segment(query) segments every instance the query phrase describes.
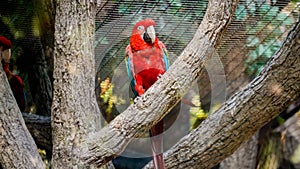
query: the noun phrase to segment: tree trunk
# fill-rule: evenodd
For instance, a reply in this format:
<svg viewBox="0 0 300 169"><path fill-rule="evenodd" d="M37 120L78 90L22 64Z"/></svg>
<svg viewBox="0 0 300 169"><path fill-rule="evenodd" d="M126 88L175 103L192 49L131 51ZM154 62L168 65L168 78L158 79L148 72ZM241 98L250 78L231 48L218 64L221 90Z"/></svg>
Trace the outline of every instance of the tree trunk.
<svg viewBox="0 0 300 169"><path fill-rule="evenodd" d="M0 158L0 162L3 168L12 169L26 168L30 169L35 168L45 168L44 164L39 154L36 146L31 136L26 127L20 111L17 104L9 85L6 75L2 69L2 65L0 62L0 125L0 143L1 149Z"/></svg>
<svg viewBox="0 0 300 169"><path fill-rule="evenodd" d="M69 0L61 0L57 1L55 30L54 55L54 70L53 74L54 80L54 94L52 108L52 118L53 154L52 158L53 164L53 168L81 168L86 167L81 160L77 157L76 149L89 132L93 132L100 129L100 111L97 104L94 90L95 88L95 75L94 52L94 20L96 9L96 2L88 0L71 1Z"/></svg>

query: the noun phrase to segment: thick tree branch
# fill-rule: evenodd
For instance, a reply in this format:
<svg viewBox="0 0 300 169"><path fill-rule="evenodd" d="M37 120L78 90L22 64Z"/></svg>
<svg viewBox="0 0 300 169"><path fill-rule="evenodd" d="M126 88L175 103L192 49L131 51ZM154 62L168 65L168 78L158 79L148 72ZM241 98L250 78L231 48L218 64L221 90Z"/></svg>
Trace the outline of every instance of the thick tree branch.
<svg viewBox="0 0 300 169"><path fill-rule="evenodd" d="M3 168L11 168L9 169L18 168L29 168L27 169L36 168L45 168L44 164L39 154L36 146L31 136L26 127L23 119L15 99L11 90L5 73L2 68L2 64L0 62L0 148L0 162Z"/></svg>
<svg viewBox="0 0 300 169"><path fill-rule="evenodd" d="M142 96L137 98L134 104L116 118L108 125L98 132L90 134L83 144L81 148L78 149L78 154L90 164L102 165L113 158L122 151L134 137L137 137L147 130L165 116L176 104L189 88L191 83L196 79L200 71L202 70L204 61L213 54L220 41L222 36L227 28L233 15L238 2L238 0L225 1L219 0L213 0L209 2L206 14L193 39L179 57L172 65L166 74L161 78Z"/></svg>
<svg viewBox="0 0 300 169"><path fill-rule="evenodd" d="M165 154L166 168L210 168L235 151L241 144L247 140L260 128L271 120L290 105L294 100L300 96L300 23L299 19L295 26L291 31L285 42L279 51L271 59L259 76L249 84L233 96L226 102L222 106L217 112L211 115L196 129L182 139L172 148ZM151 168L152 164L150 164L144 168Z"/></svg>

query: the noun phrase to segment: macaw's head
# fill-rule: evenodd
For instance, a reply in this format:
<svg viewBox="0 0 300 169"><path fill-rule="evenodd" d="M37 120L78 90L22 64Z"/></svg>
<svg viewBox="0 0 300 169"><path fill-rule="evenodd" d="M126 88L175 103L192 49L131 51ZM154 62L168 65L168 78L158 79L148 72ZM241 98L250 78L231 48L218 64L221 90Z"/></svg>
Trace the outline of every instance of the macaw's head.
<svg viewBox="0 0 300 169"><path fill-rule="evenodd" d="M134 48L136 50L140 50L148 46L152 46L157 42L157 38L156 38L154 26L155 26L155 22L151 19L145 19L138 22L137 22L133 28L132 34L130 39L130 43L133 49Z"/></svg>

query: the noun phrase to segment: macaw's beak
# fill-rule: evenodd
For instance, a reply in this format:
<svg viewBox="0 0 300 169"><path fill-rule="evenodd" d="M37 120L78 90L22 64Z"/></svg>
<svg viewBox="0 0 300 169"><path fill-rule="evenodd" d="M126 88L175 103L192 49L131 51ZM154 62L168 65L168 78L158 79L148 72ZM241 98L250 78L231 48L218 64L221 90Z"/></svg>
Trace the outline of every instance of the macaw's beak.
<svg viewBox="0 0 300 169"><path fill-rule="evenodd" d="M155 35L155 31L154 26L149 26L146 30L143 36L144 41L149 44L153 44L155 41L156 36Z"/></svg>

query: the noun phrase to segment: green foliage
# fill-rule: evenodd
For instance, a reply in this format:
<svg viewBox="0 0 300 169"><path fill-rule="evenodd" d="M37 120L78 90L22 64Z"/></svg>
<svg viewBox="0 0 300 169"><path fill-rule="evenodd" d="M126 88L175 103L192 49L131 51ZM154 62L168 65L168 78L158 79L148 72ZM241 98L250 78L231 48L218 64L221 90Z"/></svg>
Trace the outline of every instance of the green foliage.
<svg viewBox="0 0 300 169"><path fill-rule="evenodd" d="M106 113L110 114L112 110L113 105L116 104L125 104L125 100L113 94L113 91L114 85L111 83L109 78L107 78L107 79L101 82L100 85L101 90L100 97L105 104L107 104Z"/></svg>
<svg viewBox="0 0 300 169"><path fill-rule="evenodd" d="M277 116L277 121L279 125L282 125L285 121L285 119L279 116Z"/></svg>
<svg viewBox="0 0 300 169"><path fill-rule="evenodd" d="M202 121L203 121L207 118L208 114L208 113L204 111L201 107L200 97L199 95L195 95L192 100L192 102L195 106L196 107L191 107L190 110L190 124L192 124L191 126L191 130L194 129L200 125Z"/></svg>
<svg viewBox="0 0 300 169"><path fill-rule="evenodd" d="M19 0L17 1L9 1L5 4L0 7L1 14L0 17L0 23L2 28L5 24L5 29L1 30L3 35L7 36L9 39L13 41L15 39L21 39L25 37L26 33L30 32L33 29L29 28L34 21L34 9L32 1ZM24 24L29 25L25 30L23 27ZM10 34L11 36L7 35Z"/></svg>
<svg viewBox="0 0 300 169"><path fill-rule="evenodd" d="M149 11L153 11L163 12L172 15L176 17L183 18L186 20L194 21L198 18L202 18L204 15L205 10L207 7L207 0L201 1L195 1L193 6L192 4L192 6L184 0L164 0L160 1L146 1L148 2L142 5L146 5L149 4ZM127 1L122 1L118 7L118 13L123 15L124 14L128 14L140 12L141 8L141 3L139 2L129 1L125 0ZM143 10L142 12L147 12L147 5ZM121 2L118 0L113 1L116 3Z"/></svg>
<svg viewBox="0 0 300 169"><path fill-rule="evenodd" d="M235 18L239 21L245 21L247 18L247 16L251 16L255 15L256 9L257 11L257 5L255 1L251 0L247 0L243 3L239 3L235 12Z"/></svg>
<svg viewBox="0 0 300 169"><path fill-rule="evenodd" d="M126 1L122 3L118 6L118 12L121 14L128 12L133 11L138 9L138 6L134 6L132 2L130 1Z"/></svg>
<svg viewBox="0 0 300 169"><path fill-rule="evenodd" d="M257 76L263 68L269 59L280 47L282 43L282 39L281 37L285 32L289 28L295 23L292 17L286 13L281 12L277 6L270 6L266 1L262 2L254 1L250 0L246 0L245 3L240 3L235 13L236 20L247 22L248 17L254 17L251 19L259 20L253 24L247 24L246 33L250 35L248 37L246 40L246 46L248 50L248 58L245 62L247 69L248 73L251 75Z"/></svg>
<svg viewBox="0 0 300 169"><path fill-rule="evenodd" d="M245 20L247 16L247 11L245 5L238 5L238 6L235 13L236 15L236 19L239 20Z"/></svg>

